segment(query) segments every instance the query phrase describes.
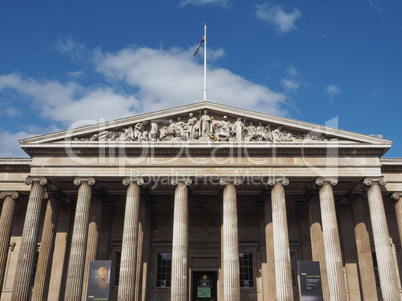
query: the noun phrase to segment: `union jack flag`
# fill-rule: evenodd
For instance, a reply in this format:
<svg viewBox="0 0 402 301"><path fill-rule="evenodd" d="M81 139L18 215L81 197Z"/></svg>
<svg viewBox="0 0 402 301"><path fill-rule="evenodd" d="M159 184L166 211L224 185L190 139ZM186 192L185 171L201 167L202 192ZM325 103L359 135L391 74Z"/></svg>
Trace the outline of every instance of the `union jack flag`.
<svg viewBox="0 0 402 301"><path fill-rule="evenodd" d="M205 36L203 36L195 52L194 51L194 55L195 57L198 52L201 46L205 39Z"/></svg>

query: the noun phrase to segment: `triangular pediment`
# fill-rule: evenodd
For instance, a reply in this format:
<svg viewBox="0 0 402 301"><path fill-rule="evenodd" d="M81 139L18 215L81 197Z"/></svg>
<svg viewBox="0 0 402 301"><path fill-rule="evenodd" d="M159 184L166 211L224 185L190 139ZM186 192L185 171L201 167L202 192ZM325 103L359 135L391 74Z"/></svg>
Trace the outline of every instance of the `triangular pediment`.
<svg viewBox="0 0 402 301"><path fill-rule="evenodd" d="M190 144L231 143L236 143L272 145L325 144L333 142L349 145L363 144L368 145L375 145L389 148L392 141L377 137L350 132L324 126L237 108L212 102L199 102L193 104L139 115L89 126L82 127L71 130L48 134L20 140L21 146L26 149L34 145L39 146L63 144L67 142L77 145L83 144L88 145L108 142L121 143L134 146L142 143L165 144L186 143Z"/></svg>

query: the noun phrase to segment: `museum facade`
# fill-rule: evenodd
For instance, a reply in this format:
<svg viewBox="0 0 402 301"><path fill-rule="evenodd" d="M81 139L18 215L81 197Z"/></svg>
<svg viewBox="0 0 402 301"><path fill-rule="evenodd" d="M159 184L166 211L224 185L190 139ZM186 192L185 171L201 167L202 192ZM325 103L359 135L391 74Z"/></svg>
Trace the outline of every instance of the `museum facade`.
<svg viewBox="0 0 402 301"><path fill-rule="evenodd" d="M402 254L402 158L381 158L392 145L390 140L236 108L212 102L199 102L193 104L20 140L20 146L31 158L0 158L0 284L1 300L99 300L88 293L90 262L100 260L110 262L110 267L99 272L98 286L109 290L109 300L164 301L213 300L238 301L301 300L299 262L319 262L323 300L401 300Z"/></svg>

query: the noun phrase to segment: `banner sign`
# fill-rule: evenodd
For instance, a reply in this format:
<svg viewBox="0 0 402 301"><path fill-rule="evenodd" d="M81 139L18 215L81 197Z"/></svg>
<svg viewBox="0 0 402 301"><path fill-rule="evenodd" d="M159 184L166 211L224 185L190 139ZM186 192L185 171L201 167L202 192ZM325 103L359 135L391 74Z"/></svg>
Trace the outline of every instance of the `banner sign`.
<svg viewBox="0 0 402 301"><path fill-rule="evenodd" d="M299 261L299 271L300 281L301 297L301 301L323 301L322 285L320 271L320 266L319 262L305 261Z"/></svg>
<svg viewBox="0 0 402 301"><path fill-rule="evenodd" d="M113 262L109 261L92 261L90 262L88 282L87 298L85 299L88 301L109 301L110 280L111 264Z"/></svg>

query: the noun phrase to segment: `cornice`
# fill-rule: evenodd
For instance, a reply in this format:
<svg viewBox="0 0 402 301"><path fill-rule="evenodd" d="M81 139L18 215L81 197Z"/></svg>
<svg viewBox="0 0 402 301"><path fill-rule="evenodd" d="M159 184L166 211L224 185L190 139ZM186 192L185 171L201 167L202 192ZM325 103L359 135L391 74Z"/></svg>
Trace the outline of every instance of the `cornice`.
<svg viewBox="0 0 402 301"><path fill-rule="evenodd" d="M401 173L402 171L402 158L381 158L380 161L381 165L381 169L382 173Z"/></svg>
<svg viewBox="0 0 402 301"><path fill-rule="evenodd" d="M217 156L238 155L267 156L277 155L278 156L371 156L380 157L387 151L389 147L385 145L380 146L376 145L334 145L328 144L302 145L280 144L282 145L262 144L197 144L176 144L163 145L157 144L153 145L147 144L133 144L130 145L126 144L121 149L117 143L110 147L100 147L96 144L86 144L82 146L76 145L67 148L55 145L28 147L24 148L27 153L32 157L39 156L66 156L70 155L81 156L108 155L119 156L124 148L124 154L131 156L147 155L162 156L184 156L188 155L193 156L209 156L212 154ZM0 165L1 168L6 165ZM384 168L393 168L387 166ZM402 165L398 168L402 169Z"/></svg>
<svg viewBox="0 0 402 301"><path fill-rule="evenodd" d="M30 158L0 158L0 172L25 172L29 173L30 172L32 159Z"/></svg>

